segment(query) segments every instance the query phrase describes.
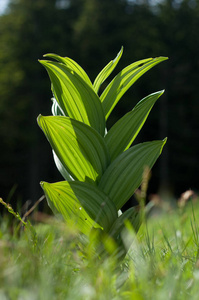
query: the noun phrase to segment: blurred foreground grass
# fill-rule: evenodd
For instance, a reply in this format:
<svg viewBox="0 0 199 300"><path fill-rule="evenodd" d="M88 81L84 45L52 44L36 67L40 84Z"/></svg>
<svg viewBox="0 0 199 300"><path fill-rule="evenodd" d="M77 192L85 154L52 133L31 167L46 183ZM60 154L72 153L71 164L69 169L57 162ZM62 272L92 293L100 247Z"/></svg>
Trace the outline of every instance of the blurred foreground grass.
<svg viewBox="0 0 199 300"><path fill-rule="evenodd" d="M10 216L4 215L0 220L0 300L7 300L26 299L31 300L44 299L121 299L151 299L155 300L168 299L198 299L199 279L199 204L197 200L189 203L184 207L164 211L148 219L146 224L142 226L137 236L130 229L123 234L126 242L134 240L127 257L120 264L111 257L101 261L95 255L92 244L80 237L76 229L67 226L51 217L47 223L37 223L28 228L17 230L19 224L17 220L10 226Z"/></svg>

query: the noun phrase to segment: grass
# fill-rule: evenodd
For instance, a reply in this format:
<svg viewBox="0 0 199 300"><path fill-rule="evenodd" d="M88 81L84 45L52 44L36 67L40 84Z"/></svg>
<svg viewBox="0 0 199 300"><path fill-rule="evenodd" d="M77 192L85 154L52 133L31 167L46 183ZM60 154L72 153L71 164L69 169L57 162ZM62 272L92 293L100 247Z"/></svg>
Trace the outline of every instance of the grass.
<svg viewBox="0 0 199 300"><path fill-rule="evenodd" d="M100 261L96 256L92 243L82 238L74 227L68 227L63 223L51 217L47 223L39 223L19 229L19 223L17 219L11 222L11 216L4 215L0 221L0 300L26 299L31 300L44 299L95 299L134 299L138 300L147 299L159 300L164 299L198 299L199 271L199 226L197 220L199 220L199 202L188 203L185 207L159 212L157 216L150 217L136 236L130 228L124 233L125 243L134 241L128 254L121 264L111 257Z"/></svg>

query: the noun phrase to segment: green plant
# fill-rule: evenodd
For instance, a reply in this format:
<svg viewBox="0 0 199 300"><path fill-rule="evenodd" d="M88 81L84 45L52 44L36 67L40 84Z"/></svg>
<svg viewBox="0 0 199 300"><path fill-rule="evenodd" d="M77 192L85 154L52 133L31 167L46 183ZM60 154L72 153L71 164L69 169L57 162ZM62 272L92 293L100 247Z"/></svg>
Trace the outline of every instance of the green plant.
<svg viewBox="0 0 199 300"><path fill-rule="evenodd" d="M2 198L0 198L0 203L6 208L8 212L14 216L17 220L21 222L21 224L23 224L25 226L28 224L25 222L24 221L19 214L19 213L14 211L11 205L5 202L4 202Z"/></svg>
<svg viewBox="0 0 199 300"><path fill-rule="evenodd" d="M52 109L53 116L38 116L38 123L46 136L53 150L53 154L56 165L66 181L54 183L40 182L49 205L55 214L60 214L68 222L75 222L82 233L89 235L93 230L103 236L110 237L116 244L116 251L126 252L122 241L121 234L127 220L131 223L136 232L139 228L141 223L141 215L135 206L121 214L121 209L141 184L145 167L151 168L159 156L167 139L143 143L130 147L145 122L152 107L164 91L153 93L143 99L129 112L113 125L107 133L106 122L110 114L117 103L134 82L155 65L167 59L163 57L144 59L129 65L116 75L99 97L98 95L101 84L105 81L114 69L122 56L123 47L115 59L105 66L92 84L87 74L76 62L69 58L51 54L44 55L54 60L39 60L46 69L51 81L53 96L54 94Z"/></svg>

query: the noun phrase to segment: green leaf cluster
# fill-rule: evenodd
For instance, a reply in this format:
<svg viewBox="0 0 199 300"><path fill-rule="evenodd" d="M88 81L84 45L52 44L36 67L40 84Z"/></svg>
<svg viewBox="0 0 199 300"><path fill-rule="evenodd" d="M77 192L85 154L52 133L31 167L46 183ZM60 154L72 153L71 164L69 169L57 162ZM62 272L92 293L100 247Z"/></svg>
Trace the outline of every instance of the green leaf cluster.
<svg viewBox="0 0 199 300"><path fill-rule="evenodd" d="M154 66L168 58L164 57L150 58L138 61L126 67L112 79L100 96L99 93L100 87L116 67L123 53L123 47L114 60L106 65L96 78L93 84L84 70L74 61L67 57L61 57L55 54L44 55L52 60L39 60L46 69L50 78L53 97L52 116L45 116L39 115L38 122L53 150L54 158L57 168L66 180L52 184L45 182L41 183L49 205L55 214L59 214L68 222L75 222L81 232L87 235L95 228L110 236L121 245L121 232L126 221L129 220L136 232L139 228L140 224L139 212L133 207L120 216L118 212L134 193L142 182L144 169L147 167L151 168L161 153L167 139L143 143L130 147L144 124L154 104L164 91L153 93L141 100L135 107L112 126L107 133L106 122L115 106L129 88L145 73Z"/></svg>

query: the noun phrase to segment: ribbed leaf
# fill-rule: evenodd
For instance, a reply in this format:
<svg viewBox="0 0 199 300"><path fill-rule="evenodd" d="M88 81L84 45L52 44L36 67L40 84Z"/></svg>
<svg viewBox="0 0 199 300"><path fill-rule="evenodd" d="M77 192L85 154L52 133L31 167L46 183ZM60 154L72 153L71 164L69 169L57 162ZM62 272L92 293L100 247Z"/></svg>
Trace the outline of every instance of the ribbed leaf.
<svg viewBox="0 0 199 300"><path fill-rule="evenodd" d="M40 115L38 118L38 123L45 134L53 149L63 166L70 174L73 178L82 181L98 181L106 169L109 163L109 155L107 147L101 135L91 127L81 122L62 116L50 116L44 117Z"/></svg>
<svg viewBox="0 0 199 300"><path fill-rule="evenodd" d="M141 218L141 214L139 210L139 207L131 207L119 216L112 226L109 232L109 235L113 237L115 240L119 240L121 238L121 234L122 232L125 228L125 222L128 220L132 225L136 233L137 232L138 232L142 222Z"/></svg>
<svg viewBox="0 0 199 300"><path fill-rule="evenodd" d="M159 91L161 92L154 93L148 96L143 99L135 106L133 110L122 117L119 121L114 124L105 137L105 140L108 146L112 162L119 154L128 149L138 134L145 122L153 106L157 100L163 93L165 91Z"/></svg>
<svg viewBox="0 0 199 300"><path fill-rule="evenodd" d="M143 172L145 167L147 166L151 168L161 153L163 147L166 142L166 138L162 141L156 141L139 144L127 150L118 156L110 165L105 172L101 179L99 183L99 187L112 199L118 210L122 207L133 194L140 185L142 181Z"/></svg>
<svg viewBox="0 0 199 300"><path fill-rule="evenodd" d="M110 61L103 69L98 75L95 80L93 86L94 89L97 94L98 92L100 87L103 82L105 81L115 68L119 61L122 55L123 51L123 46L120 51L114 60Z"/></svg>
<svg viewBox="0 0 199 300"><path fill-rule="evenodd" d="M137 233L142 223L142 215L139 209L139 207L132 207L126 211L120 216L116 219L108 233L108 236L112 238L116 244L116 245L117 246L112 249L112 255L116 257L119 260L123 259L127 253L132 242L132 240L130 241L128 237L126 230L129 222L136 232L134 233ZM103 248L101 251L101 255L103 256L105 252Z"/></svg>
<svg viewBox="0 0 199 300"><path fill-rule="evenodd" d="M126 239L125 231L127 223L128 221L131 224L135 231L135 233L137 233L142 223L142 216L141 212L138 207L132 207L127 210L118 218L116 220L113 224L109 232L109 236L111 236L116 242L118 247L117 250L117 256L121 258L125 256L128 250L130 245L128 239Z"/></svg>
<svg viewBox="0 0 199 300"><path fill-rule="evenodd" d="M69 182L67 181L64 181L51 184L45 182L41 182L41 185L44 191L49 205L56 215L57 212L61 214L66 221L68 221L71 219L76 222L79 228L83 233L88 234L93 227L98 228L102 228L106 231L110 230L111 227L117 218L117 211L115 206L113 202L100 190L96 186L86 183L73 181Z"/></svg>
<svg viewBox="0 0 199 300"><path fill-rule="evenodd" d="M134 83L137 80L145 73L154 66L159 63L167 59L166 57L159 57L157 58L151 58L138 61L130 65L125 68L119 73L116 76L107 87L102 94L100 98L102 102L105 114L105 118L107 119L115 106L123 95Z"/></svg>
<svg viewBox="0 0 199 300"><path fill-rule="evenodd" d="M46 61L40 61L42 65L46 68L52 83L52 90L55 97L59 105L65 114L74 119L82 122L94 128L103 136L105 131L105 119L103 110L102 105L98 96L88 84L76 73L64 65L56 62Z"/></svg>
<svg viewBox="0 0 199 300"><path fill-rule="evenodd" d="M72 177L63 165L57 156L54 150L52 151L53 153L53 157L57 168L65 180L70 181L74 179Z"/></svg>
<svg viewBox="0 0 199 300"><path fill-rule="evenodd" d="M77 73L86 83L92 87L92 84L87 74L80 65L70 58L66 57L62 57L58 55L50 53L51 54L47 54L43 56L45 57L49 57L54 59L64 64L70 69Z"/></svg>

